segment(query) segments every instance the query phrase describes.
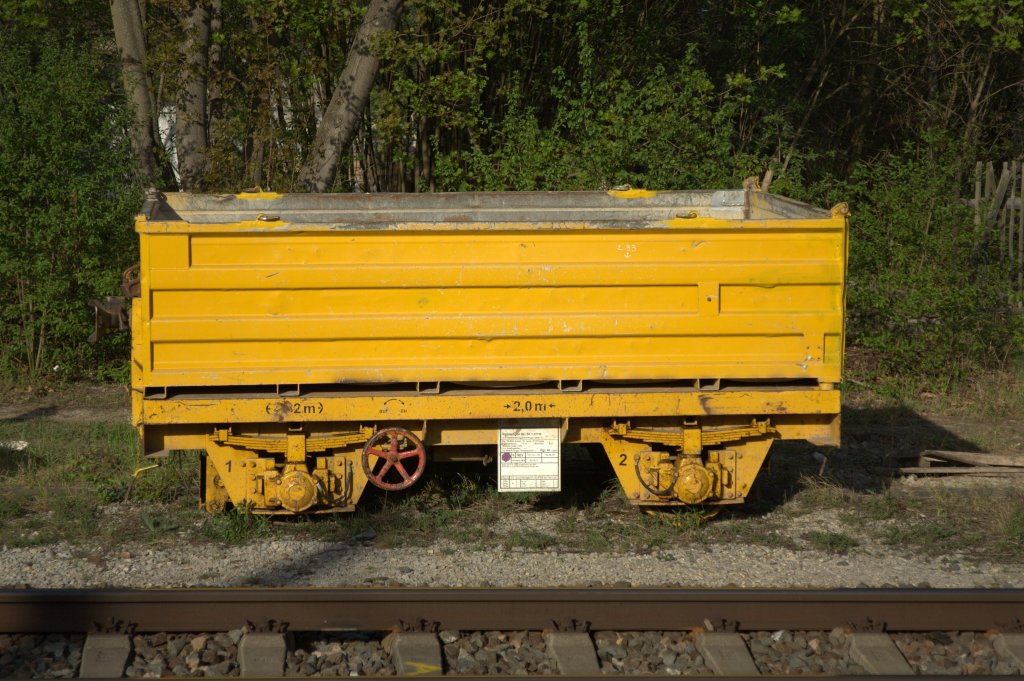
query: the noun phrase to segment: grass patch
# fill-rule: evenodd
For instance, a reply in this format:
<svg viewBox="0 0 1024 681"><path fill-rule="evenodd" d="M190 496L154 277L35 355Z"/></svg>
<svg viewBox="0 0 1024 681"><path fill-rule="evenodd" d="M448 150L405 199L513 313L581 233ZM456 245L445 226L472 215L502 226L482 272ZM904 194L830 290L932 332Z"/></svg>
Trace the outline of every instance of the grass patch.
<svg viewBox="0 0 1024 681"><path fill-rule="evenodd" d="M271 533L271 523L267 516L252 513L247 507L233 507L227 511L207 517L201 527L203 535L209 539L220 543L236 545L244 544L252 540L266 536Z"/></svg>
<svg viewBox="0 0 1024 681"><path fill-rule="evenodd" d="M846 554L852 549L860 545L859 541L846 533L814 530L802 534L801 538L808 542L814 549L834 554Z"/></svg>
<svg viewBox="0 0 1024 681"><path fill-rule="evenodd" d="M25 506L19 501L11 497L3 496L0 499L0 521L10 520L22 516L25 512Z"/></svg>
<svg viewBox="0 0 1024 681"><path fill-rule="evenodd" d="M78 483L91 486L95 489L124 487L127 483L133 466L138 456L139 446L136 432L129 424L97 422L71 422L46 419L35 419L22 422L0 422L0 440L25 440L29 446L15 457L5 457L6 462L0 470L0 475L6 484L56 488Z"/></svg>
<svg viewBox="0 0 1024 681"><path fill-rule="evenodd" d="M502 544L505 549L523 549L529 551L540 551L561 545L560 539L547 533L528 528L523 529L516 529L504 535L502 539Z"/></svg>
<svg viewBox="0 0 1024 681"><path fill-rule="evenodd" d="M782 526L774 522L768 522L758 517L743 517L736 519L724 519L708 525L706 532L707 539L719 543L744 544L754 544L774 548L791 550L795 551L804 548L784 531Z"/></svg>
<svg viewBox="0 0 1024 681"><path fill-rule="evenodd" d="M783 508L787 515L794 516L806 515L818 511L842 508L848 504L854 492L835 481L824 477L804 473L798 476L796 484L797 489Z"/></svg>
<svg viewBox="0 0 1024 681"><path fill-rule="evenodd" d="M200 491L200 473L202 461L202 451L174 451L165 459L159 460L159 467L141 471L136 477L131 487L130 498L137 501L161 503L168 503L183 499L197 501ZM122 492L115 500L123 499L126 493Z"/></svg>
<svg viewBox="0 0 1024 681"><path fill-rule="evenodd" d="M998 538L997 545L1000 549L1012 555L1024 555L1024 503L1019 506L1011 510L1002 526L1002 537Z"/></svg>
<svg viewBox="0 0 1024 681"><path fill-rule="evenodd" d="M867 494L861 501L859 510L868 520L879 521L901 518L907 511L907 503L889 491L881 493Z"/></svg>
<svg viewBox="0 0 1024 681"><path fill-rule="evenodd" d="M852 495L843 516L848 522L858 523L861 530L874 533L883 543L930 556L958 553L969 553L976 558L1000 561L1018 559L1024 555L1024 491L1010 486L983 486L940 488L929 491L916 490L914 494L892 489L883 494Z"/></svg>
<svg viewBox="0 0 1024 681"><path fill-rule="evenodd" d="M178 529L179 525L174 518L166 514L145 511L140 514L139 518L143 525L149 532L151 536L161 535Z"/></svg>

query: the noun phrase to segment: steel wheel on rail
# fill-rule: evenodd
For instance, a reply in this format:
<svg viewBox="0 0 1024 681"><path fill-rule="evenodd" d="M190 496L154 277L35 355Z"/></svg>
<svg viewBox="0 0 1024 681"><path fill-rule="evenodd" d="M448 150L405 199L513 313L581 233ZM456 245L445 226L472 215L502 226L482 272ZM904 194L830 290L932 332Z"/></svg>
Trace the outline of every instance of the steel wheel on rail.
<svg viewBox="0 0 1024 681"><path fill-rule="evenodd" d="M421 477L425 469L426 457L423 443L415 434L402 428L390 427L378 431L365 445L361 459L362 467L370 483L379 488L389 491L398 491L410 487ZM370 461L371 457L375 458L374 463Z"/></svg>

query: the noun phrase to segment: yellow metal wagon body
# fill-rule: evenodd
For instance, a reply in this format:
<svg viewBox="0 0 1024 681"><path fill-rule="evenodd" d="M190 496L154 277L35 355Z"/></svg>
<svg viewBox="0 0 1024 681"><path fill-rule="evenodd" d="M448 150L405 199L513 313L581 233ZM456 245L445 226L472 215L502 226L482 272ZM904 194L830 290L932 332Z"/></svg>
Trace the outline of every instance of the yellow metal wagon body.
<svg viewBox="0 0 1024 681"><path fill-rule="evenodd" d="M497 444L502 428L555 428L562 443L602 444L629 498L636 504L738 503L745 497L774 438L805 439L825 445L838 444L839 382L842 370L846 233L845 210L826 211L754 191L631 192L324 195L152 195L135 222L141 240L140 295L133 307L133 415L148 457L188 448L207 451L202 499L209 510L244 502L257 511L287 513L351 510L380 465L400 472L399 488L428 460L457 459Z"/></svg>

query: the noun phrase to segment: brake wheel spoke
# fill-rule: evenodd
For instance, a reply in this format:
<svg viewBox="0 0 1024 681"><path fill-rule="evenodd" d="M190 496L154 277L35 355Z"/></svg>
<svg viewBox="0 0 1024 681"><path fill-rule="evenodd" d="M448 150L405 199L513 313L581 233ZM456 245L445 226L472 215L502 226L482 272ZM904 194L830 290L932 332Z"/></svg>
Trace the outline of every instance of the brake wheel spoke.
<svg viewBox="0 0 1024 681"><path fill-rule="evenodd" d="M426 458L424 445L416 435L404 429L392 427L377 432L366 444L363 450L361 463L368 481L379 488L391 491L406 489L417 481L425 469ZM383 463L378 471L372 470L379 465L376 461L371 465L370 456Z"/></svg>

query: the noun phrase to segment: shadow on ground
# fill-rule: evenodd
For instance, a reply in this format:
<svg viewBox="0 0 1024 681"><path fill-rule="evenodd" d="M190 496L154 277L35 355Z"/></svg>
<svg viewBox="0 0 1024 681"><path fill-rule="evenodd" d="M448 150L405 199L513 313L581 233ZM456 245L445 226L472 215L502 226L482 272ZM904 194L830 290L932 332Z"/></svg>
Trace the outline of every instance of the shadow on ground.
<svg viewBox="0 0 1024 681"><path fill-rule="evenodd" d="M903 406L875 408L844 408L840 448L820 448L805 442L778 442L773 445L768 463L755 484L748 504L742 509L747 513L768 513L804 489L809 479L823 478L848 490L859 492L880 492L885 490L894 478L894 459L916 456L926 449L940 449L962 451L981 451L979 445Z"/></svg>
<svg viewBox="0 0 1024 681"><path fill-rule="evenodd" d="M917 455L928 448L962 451L981 451L979 445L903 406L897 407L843 408L842 445L837 448L823 448L799 441L781 441L774 443L767 463L756 482L747 503L735 510L747 515L769 513L804 489L809 479L825 479L843 488L858 492L879 492L885 490L893 479L893 459ZM590 507L608 496L608 490L618 486L614 472L602 449L598 447L572 447L563 460L563 489L560 493L534 495L529 507L536 510L581 509ZM488 466L466 465L456 470L446 466L429 467L426 482L447 490L458 488L458 481L474 480L479 487L496 487L496 468L493 463ZM360 504L371 509L385 502L383 494L370 489Z"/></svg>
<svg viewBox="0 0 1024 681"><path fill-rule="evenodd" d="M685 511L673 518L648 518L629 505L618 489L611 465L604 456L588 456L582 447L563 460L563 491L557 494L521 495L514 501L495 492L495 465L432 466L418 488L402 495L369 492L355 515L324 521L318 537L330 542L324 550L284 564L267 565L247 578L254 584L289 584L349 559L353 551L400 546L427 546L438 539L447 540L451 551L489 550L503 546L510 550L576 552L630 551L655 554L678 543L737 541L787 548L801 548L792 537L783 537L774 531L788 522L785 515L765 518L802 493L824 485L835 492L864 494L867 500L888 489L893 479L887 460L931 449L979 451L977 444L905 407L844 409L843 446L830 451L800 442L776 442L770 465L760 477L747 504L726 510L718 518L752 523L700 523L699 513ZM399 584L416 578L409 574L369 574L363 582L368 585ZM585 538L587 532L603 535L604 545L589 545ZM509 544L506 537L519 533L515 543ZM491 533L501 524L503 535ZM546 530L545 519L554 523ZM549 543L535 545L540 538ZM820 454L826 455L824 469Z"/></svg>

